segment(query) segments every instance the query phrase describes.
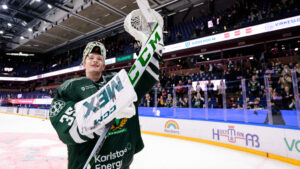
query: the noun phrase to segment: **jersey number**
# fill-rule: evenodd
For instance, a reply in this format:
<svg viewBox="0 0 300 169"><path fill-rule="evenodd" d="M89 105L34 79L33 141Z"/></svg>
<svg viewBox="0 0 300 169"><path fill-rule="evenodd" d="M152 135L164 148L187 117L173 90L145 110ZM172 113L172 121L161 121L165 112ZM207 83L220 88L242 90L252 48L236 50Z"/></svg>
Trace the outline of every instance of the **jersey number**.
<svg viewBox="0 0 300 169"><path fill-rule="evenodd" d="M65 112L65 114L61 117L59 121L62 123L66 121L69 126L71 126L74 120L74 117L71 115L75 112L74 111L70 106Z"/></svg>

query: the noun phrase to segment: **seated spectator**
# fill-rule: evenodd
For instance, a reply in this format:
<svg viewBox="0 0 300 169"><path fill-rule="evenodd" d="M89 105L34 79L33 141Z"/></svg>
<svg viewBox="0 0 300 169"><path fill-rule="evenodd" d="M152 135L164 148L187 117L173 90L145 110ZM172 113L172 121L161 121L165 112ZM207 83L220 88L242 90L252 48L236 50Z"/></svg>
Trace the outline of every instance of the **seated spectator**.
<svg viewBox="0 0 300 169"><path fill-rule="evenodd" d="M182 108L186 108L189 107L188 100L188 98L186 97L182 98L184 99L180 98L179 97L178 106Z"/></svg>
<svg viewBox="0 0 300 169"><path fill-rule="evenodd" d="M167 94L168 94L166 90L165 90L163 87L161 91L161 95L165 100L167 98Z"/></svg>
<svg viewBox="0 0 300 169"><path fill-rule="evenodd" d="M248 21L250 22L252 22L256 21L256 16L252 11L248 17Z"/></svg>
<svg viewBox="0 0 300 169"><path fill-rule="evenodd" d="M208 100L208 108L217 108L217 105L216 98L214 97L210 98Z"/></svg>
<svg viewBox="0 0 300 169"><path fill-rule="evenodd" d="M161 97L160 95L160 98L158 98L157 103L158 104L157 107L165 107L165 103L166 105L165 100L162 95Z"/></svg>
<svg viewBox="0 0 300 169"><path fill-rule="evenodd" d="M290 104L289 105L288 109L291 110L295 110L296 107L294 98L292 98L292 100Z"/></svg>
<svg viewBox="0 0 300 169"><path fill-rule="evenodd" d="M193 107L198 108L203 108L204 103L204 99L201 95L200 92L197 92L196 96L195 94L192 100L192 103Z"/></svg>
<svg viewBox="0 0 300 169"><path fill-rule="evenodd" d="M275 43L273 47L271 48L270 52L273 56L274 57L278 57L279 52L278 43Z"/></svg>
<svg viewBox="0 0 300 169"><path fill-rule="evenodd" d="M290 89L292 86L292 81L291 76L284 71L282 71L282 77L279 78L278 83L280 85L280 89L283 90L284 90L285 87L288 87Z"/></svg>
<svg viewBox="0 0 300 169"><path fill-rule="evenodd" d="M238 106L237 102L234 97L230 97L230 100L228 102L228 108L231 109L236 109Z"/></svg>
<svg viewBox="0 0 300 169"><path fill-rule="evenodd" d="M201 29L199 25L198 24L195 28L194 33L194 37L200 37L201 31Z"/></svg>
<svg viewBox="0 0 300 169"><path fill-rule="evenodd" d="M257 20L259 21L263 20L263 14L261 10L259 10L257 14Z"/></svg>
<svg viewBox="0 0 300 169"><path fill-rule="evenodd" d="M180 32L178 32L177 31L176 36L177 41L181 41L182 40L182 36Z"/></svg>
<svg viewBox="0 0 300 169"><path fill-rule="evenodd" d="M153 100L148 92L145 96L145 97L142 104L143 107L153 107L154 106L153 101Z"/></svg>
<svg viewBox="0 0 300 169"><path fill-rule="evenodd" d="M166 107L172 107L173 105L173 99L171 95L172 94L168 94L165 104Z"/></svg>
<svg viewBox="0 0 300 169"><path fill-rule="evenodd" d="M252 102L248 102L250 103L248 105L250 109L263 109L263 107L260 103L260 98L258 97L259 98L254 98L256 99Z"/></svg>
<svg viewBox="0 0 300 169"><path fill-rule="evenodd" d="M291 71L288 65L286 63L283 67L283 68L282 72L283 70L286 74L291 75Z"/></svg>
<svg viewBox="0 0 300 169"><path fill-rule="evenodd" d="M297 63L294 68L295 72L296 70L297 76L298 77L300 77L300 64L298 63Z"/></svg>

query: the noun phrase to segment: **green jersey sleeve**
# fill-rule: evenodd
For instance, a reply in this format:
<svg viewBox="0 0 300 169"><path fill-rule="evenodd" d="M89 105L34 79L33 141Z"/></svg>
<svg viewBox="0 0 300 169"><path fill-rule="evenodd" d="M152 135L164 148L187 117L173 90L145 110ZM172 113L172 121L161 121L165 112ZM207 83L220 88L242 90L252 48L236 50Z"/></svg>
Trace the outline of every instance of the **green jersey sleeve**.
<svg viewBox="0 0 300 169"><path fill-rule="evenodd" d="M82 86L91 86L88 81L84 80L80 80L82 85L77 85L79 84L73 85L79 82L73 82L67 81L60 86L57 90L57 93L54 98L51 105L50 112L50 120L58 135L61 141L67 144L71 144L82 143L95 138L101 133L100 131L94 134L86 135L82 135L79 133L75 115L74 114L75 112L74 107L75 103L83 98L89 96L81 96L84 95L82 91L81 92ZM92 93L94 92L89 92Z"/></svg>

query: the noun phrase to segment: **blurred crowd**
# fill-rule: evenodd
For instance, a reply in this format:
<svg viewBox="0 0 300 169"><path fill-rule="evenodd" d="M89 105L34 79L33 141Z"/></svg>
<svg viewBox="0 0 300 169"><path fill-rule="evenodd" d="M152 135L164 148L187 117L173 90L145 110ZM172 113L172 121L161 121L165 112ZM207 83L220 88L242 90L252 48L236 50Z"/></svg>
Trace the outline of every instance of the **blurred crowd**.
<svg viewBox="0 0 300 169"><path fill-rule="evenodd" d="M282 109L289 110L295 109L295 104L292 81L292 70L296 71L297 77L300 78L300 67L299 63L282 64L279 62L271 62L265 71L254 68L251 67L246 69L247 74L243 75L240 79L232 80L231 77L238 75L239 68L236 64L232 68L226 67L223 72L223 80L215 87L216 83L212 83L211 79L201 79L205 81L204 87L200 85L198 76L203 76L204 72L199 72L198 74L178 75L162 75L160 81L154 89L144 97L140 105L142 106L151 107L155 106L155 90L157 95L156 102L157 107L190 107L201 108L205 108L205 90L207 93L208 108L223 108L223 93L226 92L226 108L243 108L243 104L244 104L241 79L245 78L245 88L247 108L260 108L267 109L267 100L266 95L267 93L264 80L265 74L268 78L269 82L269 90L271 97L272 106L276 106L278 110ZM199 82L193 86L191 82ZM229 79L227 75L232 75Z"/></svg>
<svg viewBox="0 0 300 169"><path fill-rule="evenodd" d="M265 1L253 0L236 0L231 7L220 11L212 11L206 15L202 14L199 16L191 17L188 22L177 25L166 25L164 37L165 45L179 42L185 40L196 38L243 27L257 24L300 14L300 2L295 0L269 0ZM84 46L79 48L70 50L59 55L50 57L42 62L38 61L34 62L35 59L23 59L22 63L20 60L8 59L8 61L0 63L0 67L14 67L14 72L4 72L4 70L0 70L0 74L2 72L2 76L19 76L26 77L42 73L44 73L79 65L81 63L81 59ZM115 33L108 37L98 40L105 44L107 49L107 58L121 56L134 53L140 48L138 44L128 33L125 32L121 33Z"/></svg>
<svg viewBox="0 0 300 169"><path fill-rule="evenodd" d="M207 35L239 28L271 21L299 14L300 13L299 9L300 5L299 1L291 0L268 0L264 1L254 0L236 0L232 6L232 7L217 13L197 19L201 21L196 23L194 29L194 33L192 34L192 38L207 36ZM181 36L182 32L177 32L176 38L177 37L176 41L181 40L180 36Z"/></svg>

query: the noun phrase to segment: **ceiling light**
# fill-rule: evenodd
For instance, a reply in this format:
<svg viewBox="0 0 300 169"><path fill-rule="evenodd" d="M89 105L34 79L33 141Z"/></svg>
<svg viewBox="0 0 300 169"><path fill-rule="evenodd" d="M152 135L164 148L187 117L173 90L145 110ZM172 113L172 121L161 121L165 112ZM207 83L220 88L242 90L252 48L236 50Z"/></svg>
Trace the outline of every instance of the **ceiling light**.
<svg viewBox="0 0 300 169"><path fill-rule="evenodd" d="M4 35L3 37L8 39L12 39L13 37L12 36Z"/></svg>
<svg viewBox="0 0 300 169"><path fill-rule="evenodd" d="M2 5L3 10L4 9L8 9L8 6L6 5Z"/></svg>
<svg viewBox="0 0 300 169"><path fill-rule="evenodd" d="M5 32L2 30L0 30L0 34L3 34Z"/></svg>
<svg viewBox="0 0 300 169"><path fill-rule="evenodd" d="M39 0L35 0L33 1L40 2L40 0Z"/></svg>
<svg viewBox="0 0 300 169"><path fill-rule="evenodd" d="M32 28L28 28L28 31L31 32L33 31Z"/></svg>
<svg viewBox="0 0 300 169"><path fill-rule="evenodd" d="M179 12L183 12L188 10L190 8L184 8L186 9L179 10Z"/></svg>
<svg viewBox="0 0 300 169"><path fill-rule="evenodd" d="M10 23L6 24L10 27L13 25Z"/></svg>
<svg viewBox="0 0 300 169"><path fill-rule="evenodd" d="M47 5L49 9L53 8L51 7L53 6L49 4Z"/></svg>
<svg viewBox="0 0 300 169"><path fill-rule="evenodd" d="M168 16L171 16L177 14L175 12L173 13L168 14Z"/></svg>
<svg viewBox="0 0 300 169"><path fill-rule="evenodd" d="M19 38L23 40L25 38L22 36Z"/></svg>
<svg viewBox="0 0 300 169"><path fill-rule="evenodd" d="M204 4L202 1L201 3L193 5L193 7L195 7L200 6Z"/></svg>
<svg viewBox="0 0 300 169"><path fill-rule="evenodd" d="M27 24L26 20L25 22L24 20L21 24L24 26L28 25Z"/></svg>

